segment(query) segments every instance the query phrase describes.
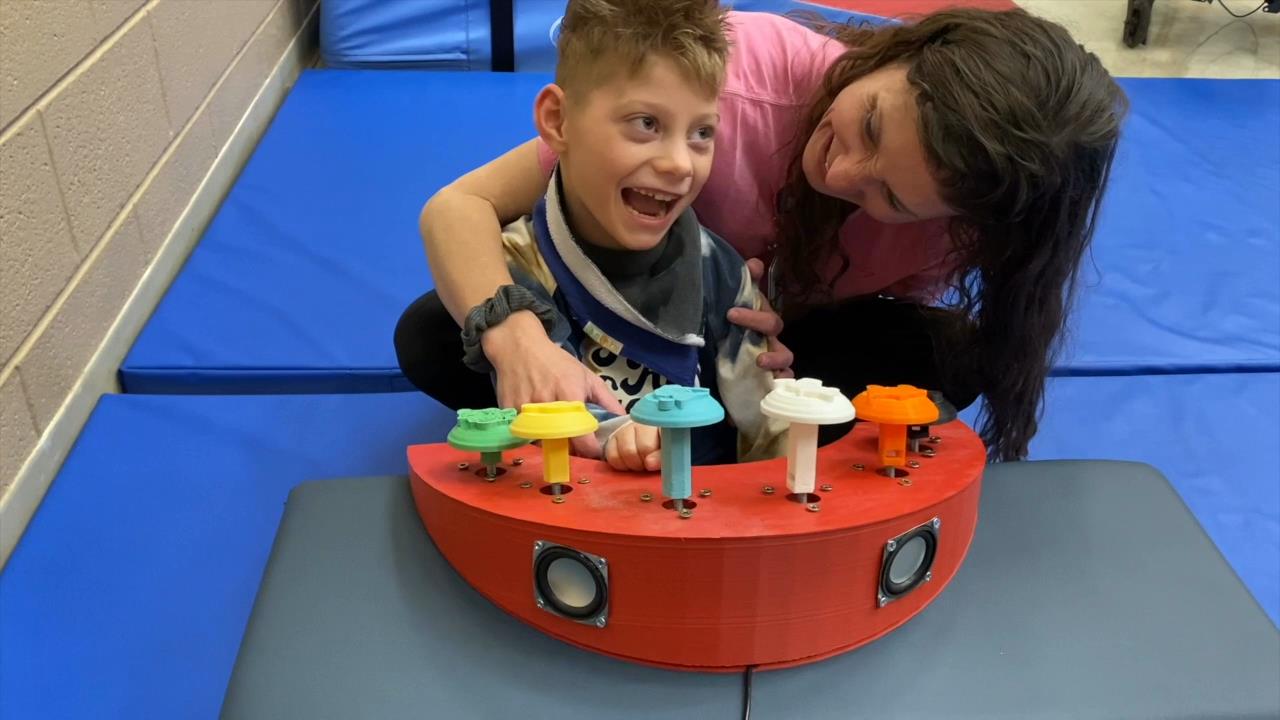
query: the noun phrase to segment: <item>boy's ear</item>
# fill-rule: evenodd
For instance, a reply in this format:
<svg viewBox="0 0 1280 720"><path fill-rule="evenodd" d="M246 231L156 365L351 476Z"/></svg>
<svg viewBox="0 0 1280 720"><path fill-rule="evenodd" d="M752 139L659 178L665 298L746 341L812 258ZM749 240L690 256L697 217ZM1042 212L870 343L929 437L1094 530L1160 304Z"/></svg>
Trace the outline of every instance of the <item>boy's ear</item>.
<svg viewBox="0 0 1280 720"><path fill-rule="evenodd" d="M538 93L534 105L534 118L535 126L540 137L557 155L562 154L567 145L565 138L566 100L564 90L556 84L549 84Z"/></svg>

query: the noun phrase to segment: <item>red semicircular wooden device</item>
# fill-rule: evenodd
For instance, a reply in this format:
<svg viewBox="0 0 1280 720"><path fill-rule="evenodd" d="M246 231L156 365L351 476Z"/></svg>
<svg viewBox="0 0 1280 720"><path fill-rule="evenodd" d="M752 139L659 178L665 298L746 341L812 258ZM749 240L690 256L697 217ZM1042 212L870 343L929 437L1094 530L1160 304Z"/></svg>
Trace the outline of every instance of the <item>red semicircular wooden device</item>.
<svg viewBox="0 0 1280 720"><path fill-rule="evenodd" d="M787 457L755 463L693 467L688 497L663 497L664 480L656 473L617 472L601 461L564 457L559 443L513 448L532 425L495 411L467 411L465 441L409 447L411 493L429 535L456 571L484 597L517 618L565 642L617 658L672 669L724 672L797 666L851 650L894 630L925 608L953 578L967 553L976 526L985 448L976 434L959 420L929 429L930 437L898 467L882 468L876 424L861 421L843 438L810 454L792 444ZM558 414L582 428L580 409L568 403L537 411L537 432L550 438ZM790 394L820 396L831 407L830 391L814 381L791 381ZM483 463L473 437L501 434ZM663 396L662 412L678 411L680 401ZM543 454L554 452L552 472L544 472ZM512 436L487 424L509 424Z"/></svg>

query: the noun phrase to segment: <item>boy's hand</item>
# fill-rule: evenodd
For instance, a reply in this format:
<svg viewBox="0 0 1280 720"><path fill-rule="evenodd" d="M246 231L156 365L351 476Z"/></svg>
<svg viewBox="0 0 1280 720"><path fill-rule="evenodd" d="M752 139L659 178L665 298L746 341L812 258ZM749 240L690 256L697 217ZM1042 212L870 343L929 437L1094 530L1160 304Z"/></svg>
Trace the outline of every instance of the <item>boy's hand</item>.
<svg viewBox="0 0 1280 720"><path fill-rule="evenodd" d="M657 471L661 469L660 436L659 429L633 422L629 422L616 431L609 439L605 451L605 459L612 468L622 471Z"/></svg>
<svg viewBox="0 0 1280 720"><path fill-rule="evenodd" d="M525 310L514 314L504 322L485 332L481 340L483 350L496 371L496 394L500 407L520 409L524 404L559 400L595 403L607 411L620 415L625 414L625 410L604 382L577 359L549 339L537 317ZM571 439L572 451L579 456L601 458L601 447L593 434Z"/></svg>
<svg viewBox="0 0 1280 720"><path fill-rule="evenodd" d="M744 308L734 308L729 311L728 316L729 321L744 328L758 332L767 337L767 351L760 354L757 360L758 367L773 371L775 377L784 378L795 377L791 367L794 361L794 354L780 342L777 337L783 329L783 320L770 306L767 299L761 295L762 310L752 310ZM747 261L747 266L753 281L758 283L764 272L764 263L754 258Z"/></svg>

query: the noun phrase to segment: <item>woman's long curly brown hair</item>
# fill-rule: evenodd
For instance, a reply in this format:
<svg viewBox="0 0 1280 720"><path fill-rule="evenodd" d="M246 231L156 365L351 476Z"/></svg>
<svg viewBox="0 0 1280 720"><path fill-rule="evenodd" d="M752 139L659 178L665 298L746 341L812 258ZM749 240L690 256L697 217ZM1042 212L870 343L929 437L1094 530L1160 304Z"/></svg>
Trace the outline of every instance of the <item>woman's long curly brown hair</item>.
<svg viewBox="0 0 1280 720"><path fill-rule="evenodd" d="M787 180L778 196L779 278L784 297L791 305L815 305L831 290L824 268L831 264L846 270L849 262L837 243L839 230L856 206L813 190L800 167L806 141L841 90L873 71L894 64L904 65L917 102L920 137L943 200L959 214L950 221L955 272L947 303L957 321L941 344L952 348L943 371L976 376L986 402L981 431L993 460L1024 458L1037 428L1045 383L1075 291L1077 269L1090 242L1127 104L1123 93L1095 56L1085 50L1061 27L1020 10L997 12L959 9L940 12L906 24L870 28L826 24L814 26L851 48L830 67L794 142Z"/></svg>

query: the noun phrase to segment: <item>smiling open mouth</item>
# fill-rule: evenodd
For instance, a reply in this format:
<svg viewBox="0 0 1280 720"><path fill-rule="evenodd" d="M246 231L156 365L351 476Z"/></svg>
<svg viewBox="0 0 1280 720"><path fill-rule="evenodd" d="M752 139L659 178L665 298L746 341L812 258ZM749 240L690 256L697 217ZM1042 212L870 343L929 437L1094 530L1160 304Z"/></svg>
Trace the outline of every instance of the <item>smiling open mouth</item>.
<svg viewBox="0 0 1280 720"><path fill-rule="evenodd" d="M632 211L646 218L657 219L665 217L671 210L680 196L647 189L629 187L623 189L621 193L623 201Z"/></svg>

